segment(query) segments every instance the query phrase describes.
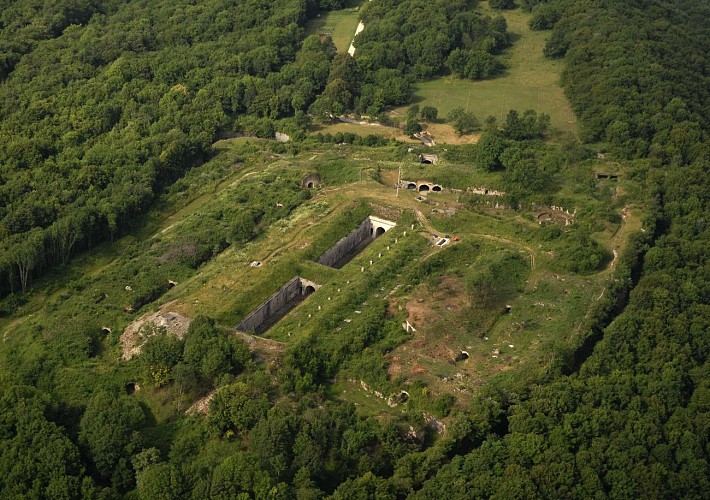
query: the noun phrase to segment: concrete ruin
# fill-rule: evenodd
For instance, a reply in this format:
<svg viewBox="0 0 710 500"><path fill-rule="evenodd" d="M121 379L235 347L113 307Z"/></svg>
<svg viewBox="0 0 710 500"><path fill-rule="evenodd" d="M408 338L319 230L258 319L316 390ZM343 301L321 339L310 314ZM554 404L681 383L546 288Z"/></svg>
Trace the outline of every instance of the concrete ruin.
<svg viewBox="0 0 710 500"><path fill-rule="evenodd" d="M235 326L237 330L259 334L265 331L272 326L299 304L309 295L317 290L321 286L315 283L297 276L295 276L284 285L244 318L240 323Z"/></svg>
<svg viewBox="0 0 710 500"><path fill-rule="evenodd" d="M302 179L300 184L301 188L306 189L311 189L320 187L321 181L320 176L316 173L310 173Z"/></svg>
<svg viewBox="0 0 710 500"><path fill-rule="evenodd" d="M442 192L443 190L442 186L428 181L415 181L402 180L400 183L400 189L404 189L409 190L420 192Z"/></svg>
<svg viewBox="0 0 710 500"><path fill-rule="evenodd" d="M160 311L147 313L140 318L133 322L125 329L120 338L122 350L122 359L129 360L135 356L140 354L142 345L150 336L154 335L163 328L168 335L173 335L180 339L184 338L192 319L170 310L173 303L164 305ZM110 328L104 327L109 330L110 334Z"/></svg>
<svg viewBox="0 0 710 500"><path fill-rule="evenodd" d="M418 158L420 164L438 164L439 158L438 160L438 155L432 154L419 154Z"/></svg>
<svg viewBox="0 0 710 500"><path fill-rule="evenodd" d="M342 267L359 253L375 239L394 227L396 223L373 216L369 216L355 229L347 235L339 240L333 247L320 256L317 263L338 269Z"/></svg>
<svg viewBox="0 0 710 500"><path fill-rule="evenodd" d="M506 194L505 192L487 188L483 186L477 187L469 187L466 191L470 193L475 194L487 196L503 196Z"/></svg>
<svg viewBox="0 0 710 500"><path fill-rule="evenodd" d="M616 173L600 172L595 172L594 174L597 180L598 179L603 179L618 180L620 174Z"/></svg>

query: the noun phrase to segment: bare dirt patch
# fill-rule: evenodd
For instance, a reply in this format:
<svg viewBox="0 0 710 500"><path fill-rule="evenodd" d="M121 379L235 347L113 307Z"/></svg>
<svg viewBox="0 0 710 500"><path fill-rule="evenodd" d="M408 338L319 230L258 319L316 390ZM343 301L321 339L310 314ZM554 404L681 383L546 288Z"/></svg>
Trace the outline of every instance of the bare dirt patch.
<svg viewBox="0 0 710 500"><path fill-rule="evenodd" d="M122 359L129 360L140 353L142 346L149 337L156 334L159 330L163 329L169 334L182 339L185 335L191 322L191 318L186 317L179 313L172 310L171 304L167 304L158 311L146 314L129 325L122 334L120 339L122 348Z"/></svg>
<svg viewBox="0 0 710 500"><path fill-rule="evenodd" d="M210 403L216 393L216 389L205 396L201 398L191 405L185 412L186 415L207 415L209 408Z"/></svg>

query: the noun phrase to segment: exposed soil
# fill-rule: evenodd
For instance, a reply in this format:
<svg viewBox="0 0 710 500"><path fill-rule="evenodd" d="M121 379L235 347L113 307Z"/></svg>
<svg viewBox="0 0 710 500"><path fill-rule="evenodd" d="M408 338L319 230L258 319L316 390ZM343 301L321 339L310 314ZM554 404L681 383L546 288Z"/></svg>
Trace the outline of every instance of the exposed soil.
<svg viewBox="0 0 710 500"><path fill-rule="evenodd" d="M159 329L164 328L167 333L182 339L185 335L191 322L191 319L171 310L171 304L166 304L159 311L145 314L140 318L129 325L122 334L120 339L122 348L122 359L129 360L140 353L142 346L148 338L156 333Z"/></svg>
<svg viewBox="0 0 710 500"><path fill-rule="evenodd" d="M215 394L217 390L214 390L202 398L201 398L191 405L185 412L186 415L196 415L198 414L207 415L209 409L209 405Z"/></svg>

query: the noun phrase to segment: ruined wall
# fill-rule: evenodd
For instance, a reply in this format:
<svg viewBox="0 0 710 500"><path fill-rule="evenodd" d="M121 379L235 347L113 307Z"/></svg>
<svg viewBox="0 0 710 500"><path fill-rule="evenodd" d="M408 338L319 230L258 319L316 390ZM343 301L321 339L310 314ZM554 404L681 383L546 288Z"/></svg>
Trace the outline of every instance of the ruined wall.
<svg viewBox="0 0 710 500"><path fill-rule="evenodd" d="M331 267L335 267L345 257L366 240L373 237L371 234L371 223L368 217L358 227L342 238L330 249L323 254L317 261L320 264Z"/></svg>
<svg viewBox="0 0 710 500"><path fill-rule="evenodd" d="M237 330L259 333L271 325L270 321L272 317L294 306L299 302L305 287L312 284L309 281L306 285L298 275L288 282L259 306L244 318L236 327Z"/></svg>

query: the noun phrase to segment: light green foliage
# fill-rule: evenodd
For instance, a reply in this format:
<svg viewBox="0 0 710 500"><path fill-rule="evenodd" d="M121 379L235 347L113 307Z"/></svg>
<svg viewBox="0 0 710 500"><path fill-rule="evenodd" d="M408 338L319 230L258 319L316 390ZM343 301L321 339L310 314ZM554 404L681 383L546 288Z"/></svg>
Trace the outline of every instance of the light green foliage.
<svg viewBox="0 0 710 500"><path fill-rule="evenodd" d="M171 369L181 360L183 352L183 342L175 336L167 334L163 329L150 336L141 348L140 361L144 368L146 378L152 382L157 388L170 382Z"/></svg>

